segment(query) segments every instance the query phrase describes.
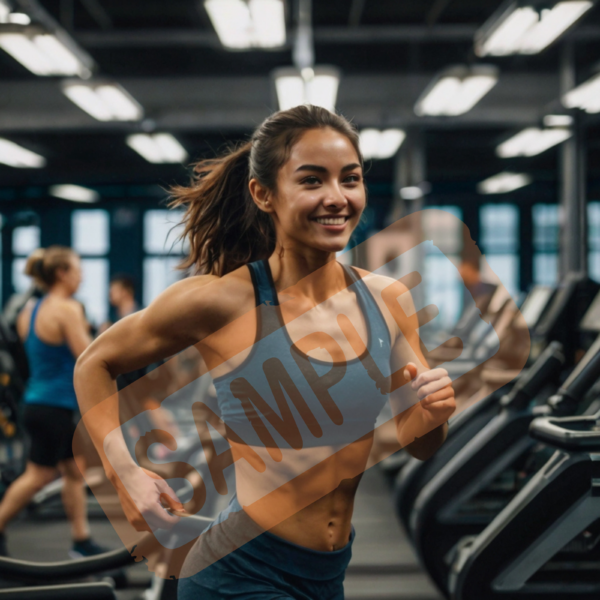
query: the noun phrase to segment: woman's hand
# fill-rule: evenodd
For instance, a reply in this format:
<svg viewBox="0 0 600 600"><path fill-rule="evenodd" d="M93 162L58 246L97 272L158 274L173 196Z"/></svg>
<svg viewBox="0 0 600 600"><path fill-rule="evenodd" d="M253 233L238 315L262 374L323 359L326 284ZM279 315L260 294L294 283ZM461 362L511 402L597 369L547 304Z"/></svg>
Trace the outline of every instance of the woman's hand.
<svg viewBox="0 0 600 600"><path fill-rule="evenodd" d="M447 371L442 368L437 368L426 371L417 376L417 366L413 363L408 363L404 374L407 379L411 380L411 386L419 398L426 426L431 425L427 432L447 422L456 409L456 405L452 383Z"/></svg>
<svg viewBox="0 0 600 600"><path fill-rule="evenodd" d="M137 531L152 531L158 529L170 529L179 521L179 517L173 516L167 512L166 507L171 511L183 511L183 506L177 499L176 495L164 479L140 467L136 467L127 473L125 482L118 478L111 479L118 493L120 502L126 517Z"/></svg>
<svg viewBox="0 0 600 600"><path fill-rule="evenodd" d="M425 460L433 455L444 442L447 432L446 423L456 408L453 389L447 371L441 368L432 369L421 373L417 376L418 371L415 363L409 363L403 372L404 376L418 396L419 401L396 418L397 436L400 443L412 456L421 460Z"/></svg>

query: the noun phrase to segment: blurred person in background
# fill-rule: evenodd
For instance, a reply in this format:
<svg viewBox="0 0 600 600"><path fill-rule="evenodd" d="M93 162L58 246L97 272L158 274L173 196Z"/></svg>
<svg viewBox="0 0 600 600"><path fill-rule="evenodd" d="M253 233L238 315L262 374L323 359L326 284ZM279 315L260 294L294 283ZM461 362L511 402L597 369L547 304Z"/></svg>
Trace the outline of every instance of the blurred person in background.
<svg viewBox="0 0 600 600"><path fill-rule="evenodd" d="M82 280L80 258L72 249L61 246L52 246L46 249L38 249L27 260L25 271L45 293L39 300L32 298L19 313L16 324L18 333L24 343L30 370L30 375L24 396L25 407L23 421L31 441L29 456L25 470L8 488L0 504L0 555L7 555L5 529L7 524L30 502L34 495L59 475L63 477L62 500L71 528L73 543L70 553L72 557L95 555L103 551L90 537L84 481L74 459L72 445L78 407L73 384L75 361L91 342L90 329L81 303L73 298Z"/></svg>
<svg viewBox="0 0 600 600"><path fill-rule="evenodd" d="M141 309L135 299L135 285L133 277L124 273L120 273L115 275L111 278L109 290L109 302L111 306L111 318L100 326L98 330L99 334L103 333L106 329L119 320Z"/></svg>

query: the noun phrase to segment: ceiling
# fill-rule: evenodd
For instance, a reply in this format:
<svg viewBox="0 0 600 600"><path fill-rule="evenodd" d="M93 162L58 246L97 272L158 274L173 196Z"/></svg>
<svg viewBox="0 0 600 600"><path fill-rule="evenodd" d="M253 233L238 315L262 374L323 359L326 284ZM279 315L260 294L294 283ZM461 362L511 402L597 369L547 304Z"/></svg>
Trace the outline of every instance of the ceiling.
<svg viewBox="0 0 600 600"><path fill-rule="evenodd" d="M116 79L143 105L147 120L142 124L104 123L93 120L60 93L60 78L43 78L32 75L4 52L0 52L0 134L48 158L46 169L15 169L0 165L0 187L17 191L0 197L32 197L31 188L66 182L95 186L105 191L116 185L163 185L186 180L190 173L184 166L150 165L125 145L125 135L143 128L172 132L188 151L192 160L215 153L225 144L244 137L277 107L270 74L273 68L292 65L292 45L277 51L228 51L220 45L200 0L37 0L40 5L63 26L97 63L97 75ZM453 194L473 195L477 182L504 169L526 170L534 174L537 183L522 193L552 201L556 200L558 152L555 148L535 158L506 161L495 157L495 146L519 128L539 124L543 115L559 107L561 58L567 45L573 48L578 82L587 79L600 62L600 9L597 5L563 41L537 56L485 59L501 68L500 83L470 112L458 118L417 118L412 107L435 73L453 64L474 62L473 33L498 7L503 0L314 0L313 17L316 63L337 65L342 72L337 109L361 127L414 127L425 131L427 177L442 201L451 201ZM368 176L378 194L391 197L394 160L374 162ZM597 118L585 117L584 126L590 157L600 156L600 129ZM288 40L294 38L296 0L287 1ZM600 177L600 160L591 162L590 186L593 191ZM23 7L35 0L18 0Z"/></svg>

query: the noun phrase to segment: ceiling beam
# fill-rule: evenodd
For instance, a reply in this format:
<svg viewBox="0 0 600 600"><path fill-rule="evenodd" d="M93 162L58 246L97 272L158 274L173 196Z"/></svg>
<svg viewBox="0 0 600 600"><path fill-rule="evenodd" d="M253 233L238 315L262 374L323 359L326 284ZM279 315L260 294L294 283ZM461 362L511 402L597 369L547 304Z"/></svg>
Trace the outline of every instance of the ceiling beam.
<svg viewBox="0 0 600 600"><path fill-rule="evenodd" d="M363 26L354 27L314 27L314 40L316 44L370 44L393 43L418 43L422 44L440 42L471 42L478 28L470 25L398 26ZM89 32L73 32L72 35L86 48L123 48L132 47L203 46L222 47L215 33L209 30L164 30L120 30ZM600 41L600 27L586 25L575 30L566 37L575 41Z"/></svg>
<svg viewBox="0 0 600 600"><path fill-rule="evenodd" d="M484 125L513 126L536 124L548 106L559 95L558 74L508 74L503 74L498 84L475 109L460 117L429 119L419 118L414 113L414 104L431 79L426 75L350 75L342 78L338 98L338 109L362 127L422 126L440 128L466 128ZM147 118L155 123L157 129L197 132L221 131L228 132L250 131L278 107L271 79L266 76L233 77L127 78L119 81L145 108ZM96 132L128 132L140 130L140 123L105 123L94 120L64 97L56 81L48 80L3 82L3 97L7 99L0 110L0 133L65 131Z"/></svg>

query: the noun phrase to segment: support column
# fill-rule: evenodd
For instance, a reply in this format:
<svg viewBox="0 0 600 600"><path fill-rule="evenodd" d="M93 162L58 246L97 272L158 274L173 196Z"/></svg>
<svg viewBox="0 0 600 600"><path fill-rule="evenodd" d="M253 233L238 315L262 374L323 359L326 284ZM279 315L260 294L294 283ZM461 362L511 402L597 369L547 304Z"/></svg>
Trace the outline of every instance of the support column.
<svg viewBox="0 0 600 600"><path fill-rule="evenodd" d="M584 141L584 132L577 115L573 114L574 121L573 128L573 136L562 144L560 158L561 186L561 211L560 250L559 273L561 279L569 272L587 274L587 217L586 184L587 159ZM565 44L563 51L561 63L561 95L573 88L576 84L576 68L573 44Z"/></svg>
<svg viewBox="0 0 600 600"><path fill-rule="evenodd" d="M423 132L419 129L415 128L407 130L407 136L396 158L394 176L394 197L387 221L388 226L405 216L422 210L424 205L423 198L423 191L426 174L426 156ZM411 250L402 261L404 272L418 271L425 280L425 256L422 250ZM406 246L413 246L419 244L423 240L422 226L413 227L409 230L399 229L398 235L415 237L414 243ZM420 285L412 290L413 299L417 307L424 305L424 285Z"/></svg>

